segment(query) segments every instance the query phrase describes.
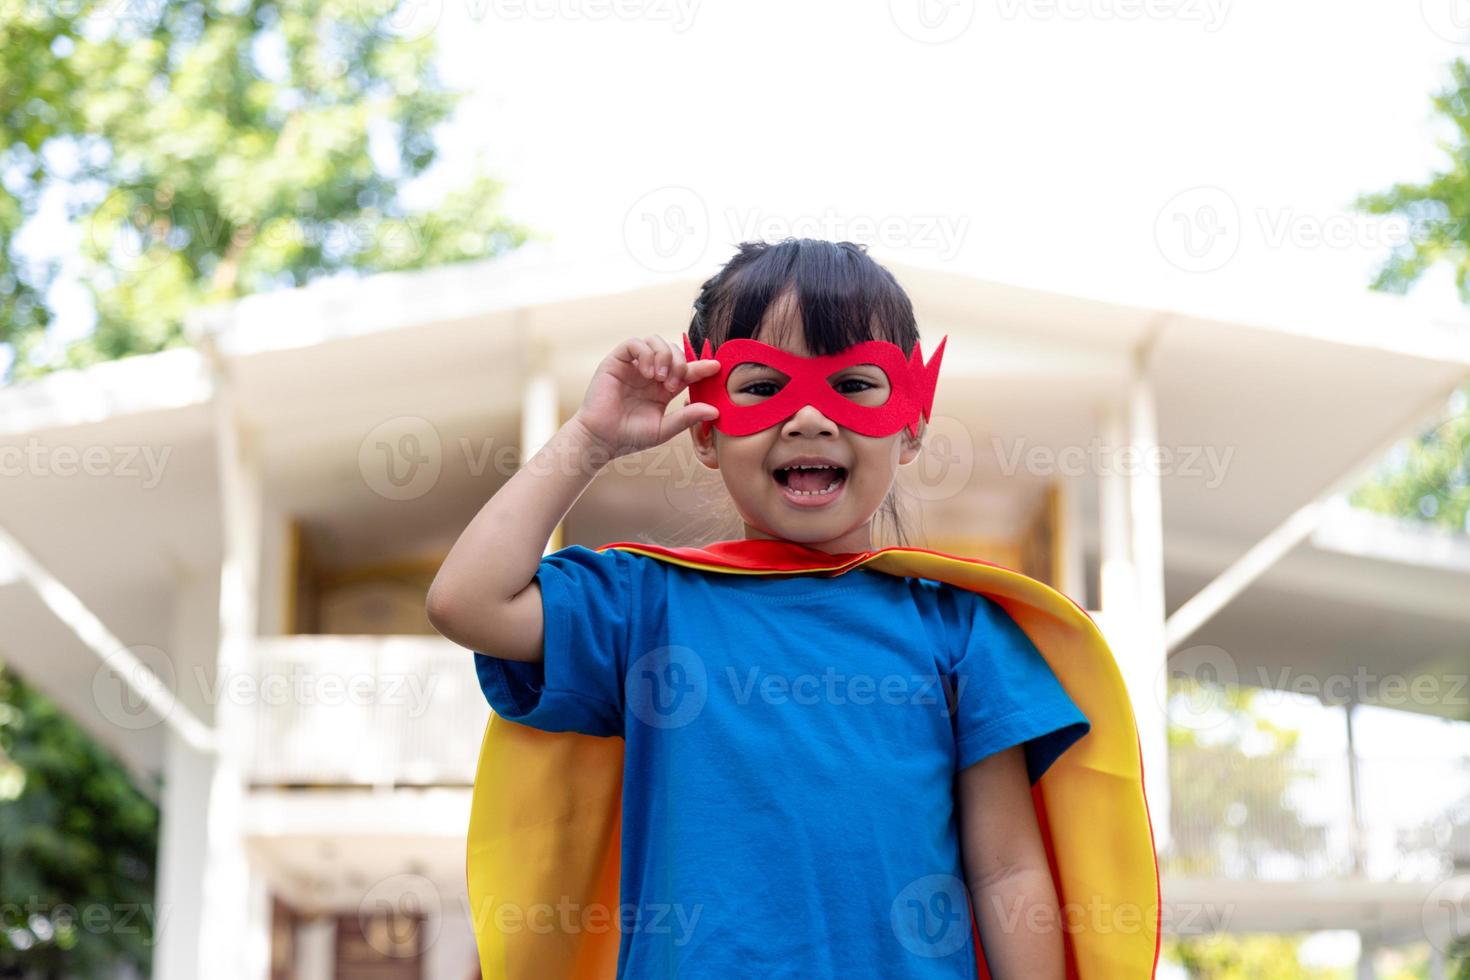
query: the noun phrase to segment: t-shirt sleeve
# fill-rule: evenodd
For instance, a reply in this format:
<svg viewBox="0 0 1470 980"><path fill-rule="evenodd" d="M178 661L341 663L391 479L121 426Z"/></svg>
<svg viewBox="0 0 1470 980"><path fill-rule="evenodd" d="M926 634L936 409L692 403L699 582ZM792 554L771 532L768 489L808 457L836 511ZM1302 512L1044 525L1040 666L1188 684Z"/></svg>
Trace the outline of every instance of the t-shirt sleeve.
<svg viewBox="0 0 1470 980"><path fill-rule="evenodd" d="M510 720L546 731L570 731L599 736L623 735L624 696L623 679L634 606L630 566L636 557L620 550L596 551L575 544L541 558L535 578L540 587L544 624L543 660L530 664L475 651L475 666L481 688L495 713Z"/></svg>
<svg viewBox="0 0 1470 980"><path fill-rule="evenodd" d="M949 682L953 693L957 772L1001 750L1023 743L1030 782L1034 785L1061 754L1090 730L1090 722L1070 697L1039 649L998 602L977 593L966 593L971 615L960 619L962 629Z"/></svg>

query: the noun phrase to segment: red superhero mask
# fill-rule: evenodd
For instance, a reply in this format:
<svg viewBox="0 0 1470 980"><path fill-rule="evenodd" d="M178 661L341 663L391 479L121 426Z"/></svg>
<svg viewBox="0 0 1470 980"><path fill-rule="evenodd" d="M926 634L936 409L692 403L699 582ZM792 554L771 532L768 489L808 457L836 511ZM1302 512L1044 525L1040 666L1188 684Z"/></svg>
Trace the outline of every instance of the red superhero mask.
<svg viewBox="0 0 1470 980"><path fill-rule="evenodd" d="M721 412L716 420L702 422L706 435L711 425L727 436L746 436L786 421L808 403L842 427L869 437L885 437L906 428L916 438L920 417L929 418L946 337L942 339L926 365L917 342L911 357L906 358L898 344L873 340L852 345L837 354L803 357L746 337L728 340L712 355L709 339L704 340L702 355L696 357L686 332L683 336L686 361L715 358L722 367L717 374L689 385L689 401L712 404ZM754 404L742 405L734 403L728 395L728 377L735 368L743 363L757 363L779 372L789 379L777 393ZM833 388L827 379L849 367L872 364L884 372L889 384L889 396L882 405L861 405Z"/></svg>

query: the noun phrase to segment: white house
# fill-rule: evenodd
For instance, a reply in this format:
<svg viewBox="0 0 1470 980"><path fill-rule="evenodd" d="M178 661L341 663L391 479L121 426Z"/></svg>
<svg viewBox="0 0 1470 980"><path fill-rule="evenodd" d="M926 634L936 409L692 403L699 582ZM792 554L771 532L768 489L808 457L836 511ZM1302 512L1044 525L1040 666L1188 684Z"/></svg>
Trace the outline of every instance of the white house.
<svg viewBox="0 0 1470 980"><path fill-rule="evenodd" d="M162 806L157 979L470 978L476 962L465 904L464 839L475 756L488 713L467 652L435 635L423 615L423 594L446 549L483 502L576 409L594 367L621 337L654 333L677 339L705 270L655 275L622 256L564 261L517 255L503 261L344 281L249 298L198 318L195 347L119 361L0 390L0 657L43 689L126 764ZM1371 819L1363 800L1380 748L1355 738L1343 758L1317 762L1346 777L1332 810L1351 834L1274 839L1245 806L1226 838L1172 810L1191 781L1222 777L1170 759L1165 738L1165 668L1249 684L1280 675L1329 692L1344 675L1429 679L1430 695L1388 698L1377 684L1352 686L1353 699L1470 722L1449 686L1470 657L1470 540L1348 510L1340 499L1396 443L1433 424L1470 371L1470 319L1428 320L1391 295L1325 299L1301 313L1220 319L1200 310L1132 307L884 260L913 297L927 351L949 336L926 455L902 473L913 543L1005 563L1053 583L1095 612L1130 684L1143 743L1146 787L1164 867L1165 928L1176 932L1357 929L1367 949L1429 938L1440 949L1458 928L1470 816L1445 812L1427 844ZM701 470L682 437L600 474L550 545L635 539L686 545L740 533L723 519L719 478ZM1231 859L1243 823L1280 861ZM1184 846L1215 857L1184 872L1174 857ZM1457 778L1448 768L1425 773L1442 786Z"/></svg>

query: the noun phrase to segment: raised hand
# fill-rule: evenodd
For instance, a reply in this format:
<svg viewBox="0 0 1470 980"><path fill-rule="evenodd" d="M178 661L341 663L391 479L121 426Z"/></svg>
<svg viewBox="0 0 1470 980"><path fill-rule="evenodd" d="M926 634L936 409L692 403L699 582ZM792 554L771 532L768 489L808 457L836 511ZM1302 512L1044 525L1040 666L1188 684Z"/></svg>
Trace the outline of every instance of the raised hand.
<svg viewBox="0 0 1470 980"><path fill-rule="evenodd" d="M686 362L682 351L658 336L625 339L600 363L588 387L583 403L573 419L614 458L659 445L696 423L715 419L720 412L714 406L702 403L687 404L666 415L668 403L691 384L717 373L720 365L714 358Z"/></svg>

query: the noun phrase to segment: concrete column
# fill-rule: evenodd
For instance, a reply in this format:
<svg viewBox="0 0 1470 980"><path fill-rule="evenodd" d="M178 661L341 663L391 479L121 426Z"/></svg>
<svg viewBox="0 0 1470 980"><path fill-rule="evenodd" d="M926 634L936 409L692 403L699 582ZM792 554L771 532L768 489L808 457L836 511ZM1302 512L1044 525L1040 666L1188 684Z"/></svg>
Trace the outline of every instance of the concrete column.
<svg viewBox="0 0 1470 980"><path fill-rule="evenodd" d="M298 929L295 967L297 980L333 980L335 969L335 953L336 919L328 913L315 919L302 922Z"/></svg>
<svg viewBox="0 0 1470 980"><path fill-rule="evenodd" d="M169 729L167 737L160 823L155 960L152 980L197 980L202 977L223 980L263 980L268 976L269 934L268 908L262 908L266 884L251 870L235 820L241 808L242 791L238 774L220 765L215 754L196 750Z"/></svg>
<svg viewBox="0 0 1470 980"><path fill-rule="evenodd" d="M1361 946L1354 976L1356 980L1376 980L1377 976L1374 960L1374 955L1378 947L1378 943L1374 937L1360 931L1359 933Z"/></svg>
<svg viewBox="0 0 1470 980"><path fill-rule="evenodd" d="M1365 874L1364 834L1362 818L1361 793L1359 761L1356 751L1353 716L1356 703L1350 698L1344 706L1346 734L1347 768L1349 780L1350 808L1350 842L1353 872L1360 875Z"/></svg>
<svg viewBox="0 0 1470 980"><path fill-rule="evenodd" d="M545 342L534 337L528 342L522 397L520 438L521 442L520 464L525 465L555 435L561 424L559 417L559 399L549 353ZM544 553L550 554L564 547L564 526L560 521L553 530Z"/></svg>
<svg viewBox="0 0 1470 980"><path fill-rule="evenodd" d="M1137 645L1131 652L1138 662L1133 676L1134 705L1141 743L1148 799L1157 849L1164 850L1170 845L1170 795L1167 740L1167 646L1165 634L1164 556L1162 521L1162 478L1153 377L1149 365L1149 348L1138 353L1136 371L1129 391L1129 438L1134 456L1129 459L1128 487L1131 522L1131 550L1137 590Z"/></svg>
<svg viewBox="0 0 1470 980"><path fill-rule="evenodd" d="M267 980L269 975L270 901L268 882L251 868L244 846L241 818L245 793L246 747L251 743L251 706L235 696L235 679L249 675L258 632L263 493L259 442L239 414L229 367L207 336L201 345L210 364L214 389L211 406L219 490L219 520L222 542L217 614L208 700L212 701L215 736L211 748L192 748L169 732L161 813L160 914L167 916L154 968L154 980ZM203 638L181 628L174 642L182 649L210 648Z"/></svg>
<svg viewBox="0 0 1470 980"><path fill-rule="evenodd" d="M1130 454L1155 443L1152 398L1146 389L1132 388L1127 404L1105 404L1099 411L1100 436L1108 451L1106 472L1098 474L1100 510L1100 608L1103 626L1127 686L1139 732L1148 805L1157 849L1161 852L1170 844L1167 739L1167 683L1162 590L1162 538L1157 471L1146 466L1132 476L1121 471L1123 447L1132 447ZM1130 462L1148 458L1128 456Z"/></svg>

